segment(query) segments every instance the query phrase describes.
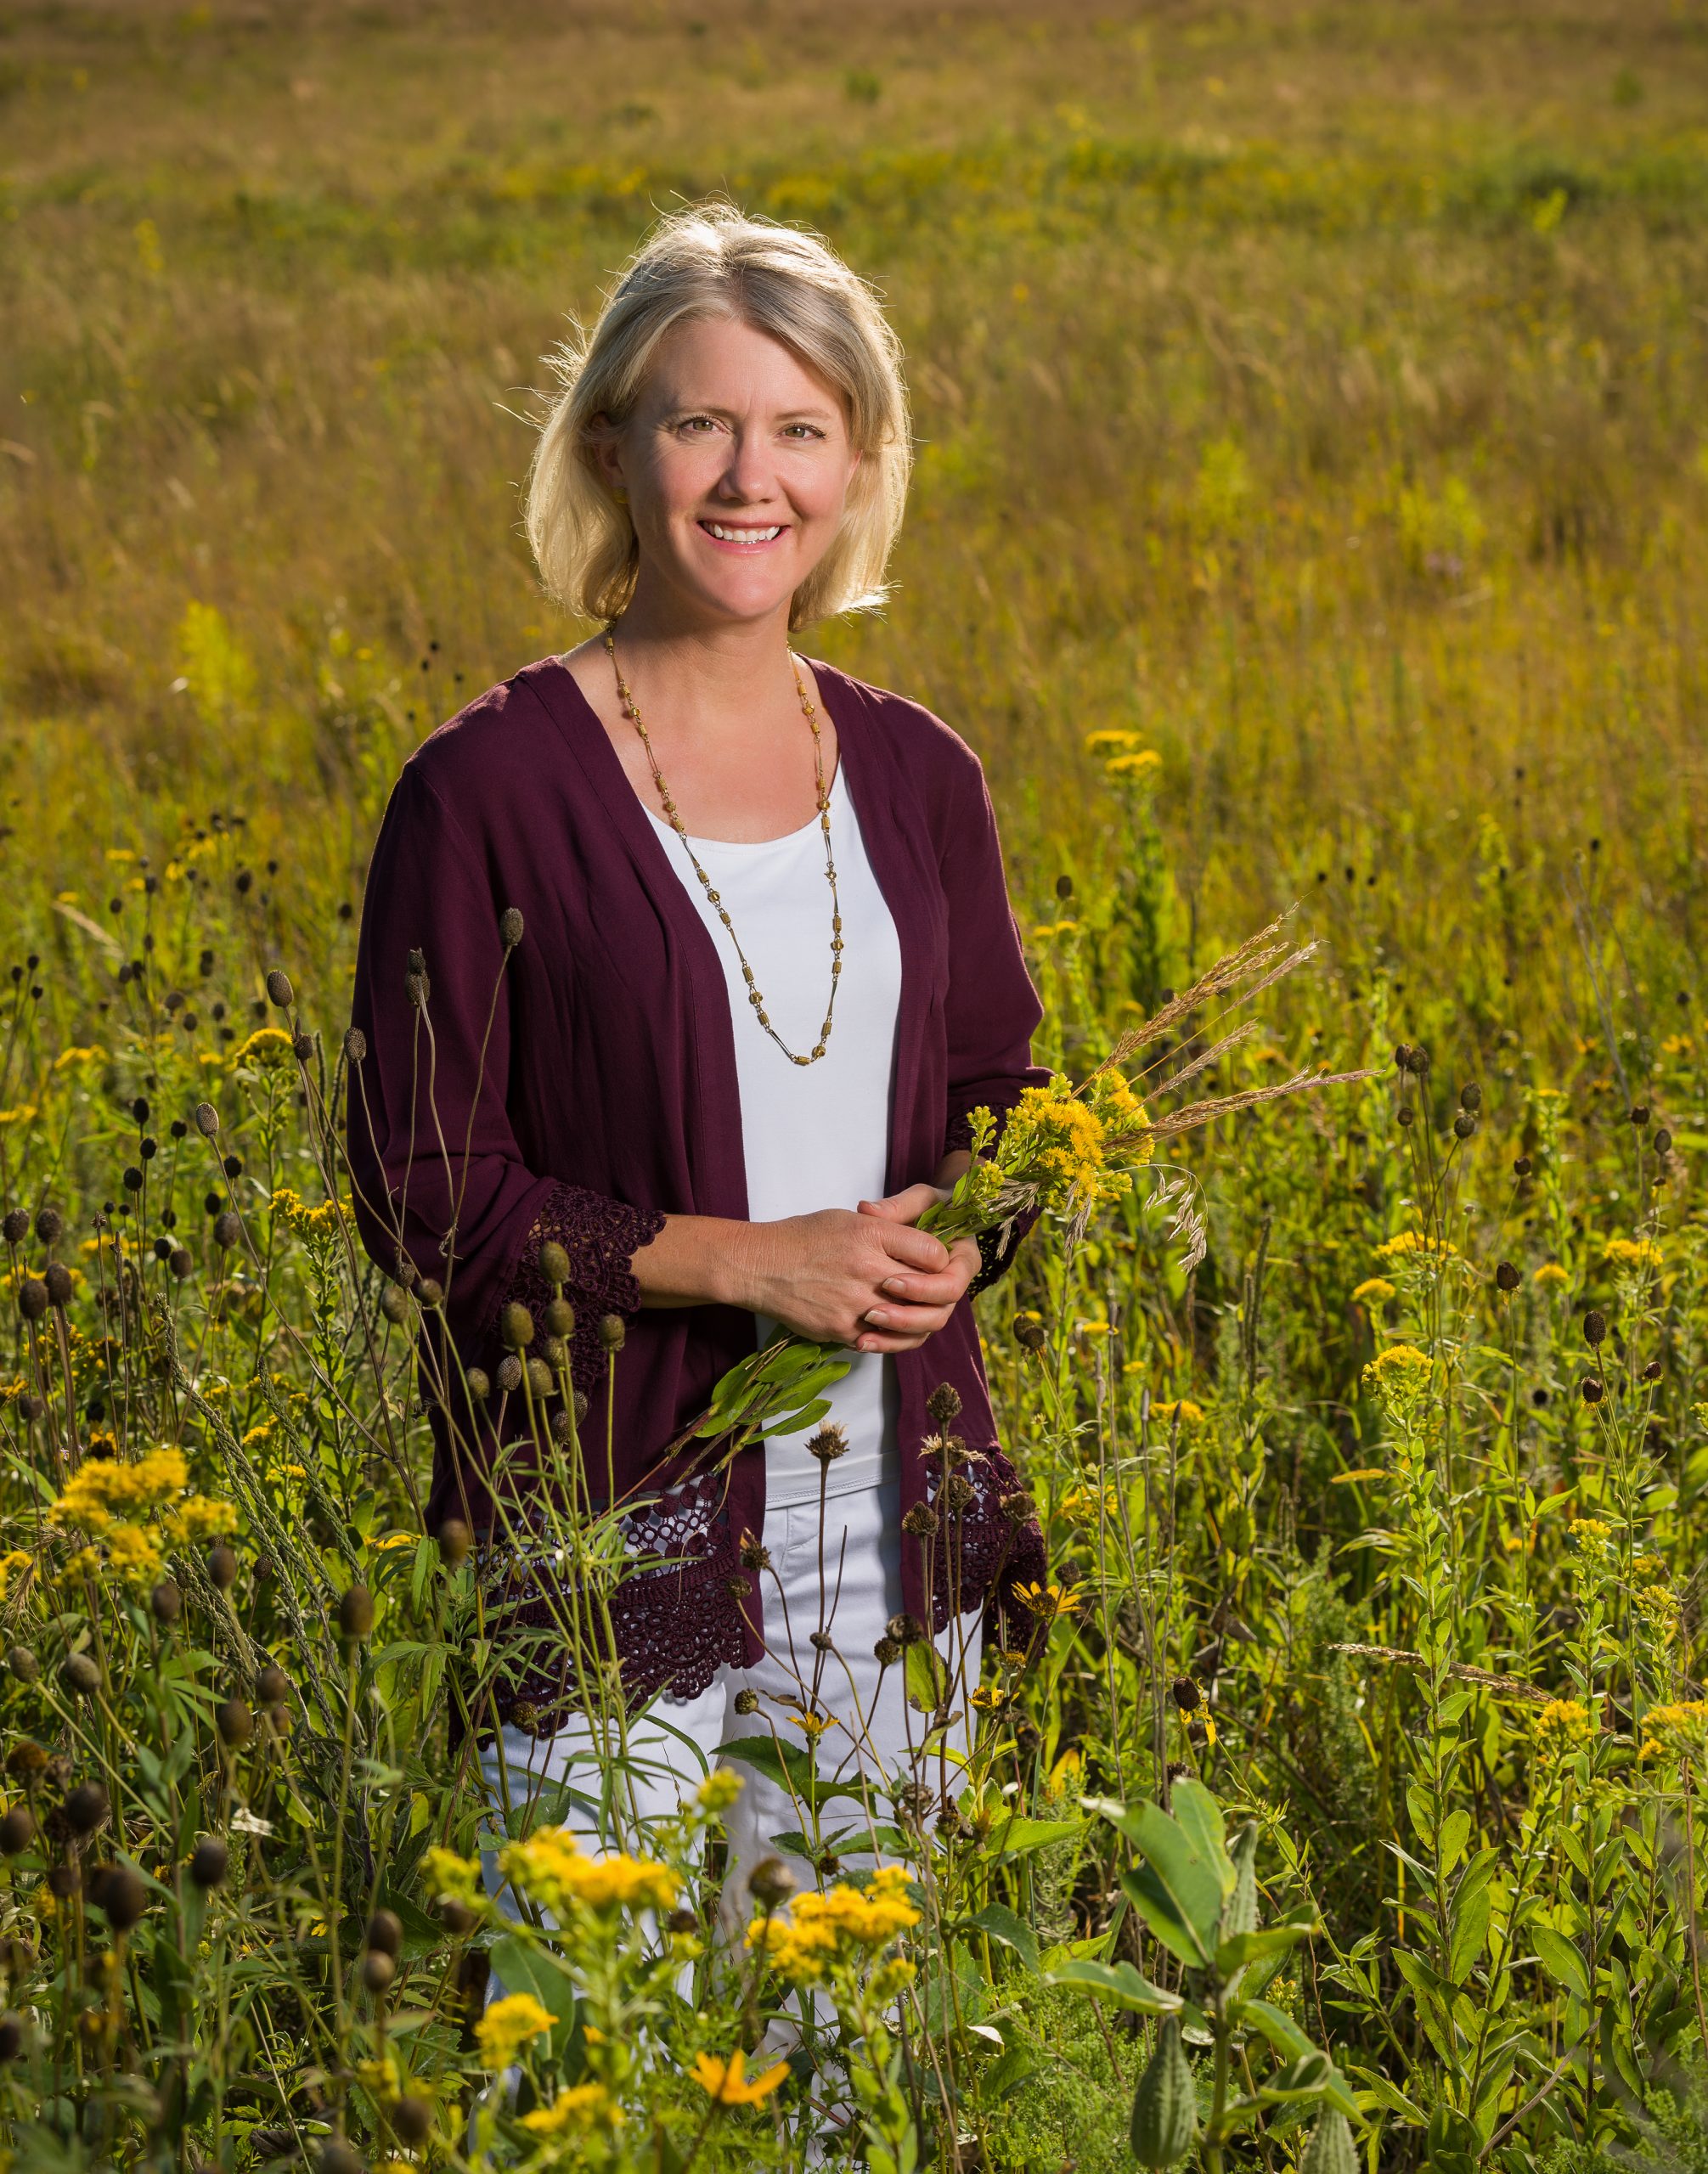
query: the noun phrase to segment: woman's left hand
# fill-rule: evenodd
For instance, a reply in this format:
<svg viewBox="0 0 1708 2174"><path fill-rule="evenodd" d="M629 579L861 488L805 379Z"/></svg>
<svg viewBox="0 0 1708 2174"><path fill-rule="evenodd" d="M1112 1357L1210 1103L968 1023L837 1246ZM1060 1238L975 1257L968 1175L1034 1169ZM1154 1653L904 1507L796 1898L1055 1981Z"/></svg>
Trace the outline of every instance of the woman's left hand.
<svg viewBox="0 0 1708 2174"><path fill-rule="evenodd" d="M872 1307L863 1316L866 1329L856 1348L863 1351L899 1352L915 1349L945 1325L981 1266L981 1255L977 1242L970 1237L952 1242L948 1268L935 1273L899 1271L879 1286L882 1298L893 1303ZM863 1200L857 1204L859 1212L911 1226L928 1208L949 1198L950 1188L921 1182L880 1200Z"/></svg>

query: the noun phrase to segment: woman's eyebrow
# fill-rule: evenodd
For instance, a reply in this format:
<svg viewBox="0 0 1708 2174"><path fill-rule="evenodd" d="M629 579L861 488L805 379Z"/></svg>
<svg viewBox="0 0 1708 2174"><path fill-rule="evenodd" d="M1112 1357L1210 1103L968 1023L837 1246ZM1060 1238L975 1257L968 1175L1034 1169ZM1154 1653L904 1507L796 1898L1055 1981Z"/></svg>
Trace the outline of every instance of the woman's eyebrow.
<svg viewBox="0 0 1708 2174"><path fill-rule="evenodd" d="M736 411L711 402L682 401L668 404L664 412L667 420L674 420L684 415L702 414L723 419L733 419ZM801 420L824 422L834 420L834 412L830 407L808 407L781 412L771 420L783 423Z"/></svg>

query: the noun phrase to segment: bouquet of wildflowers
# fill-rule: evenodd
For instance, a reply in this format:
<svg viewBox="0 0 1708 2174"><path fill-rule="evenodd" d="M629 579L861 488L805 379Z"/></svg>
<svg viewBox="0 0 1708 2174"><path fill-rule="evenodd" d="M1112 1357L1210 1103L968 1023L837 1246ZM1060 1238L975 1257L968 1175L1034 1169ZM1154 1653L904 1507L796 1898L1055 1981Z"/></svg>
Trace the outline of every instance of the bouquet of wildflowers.
<svg viewBox="0 0 1708 2174"><path fill-rule="evenodd" d="M1217 1006L1210 1028L1304 963L1316 945L1293 945L1284 933L1285 914L1217 962L1195 983L1122 1037L1108 1057L1077 1085L1058 1073L1041 1086L1025 1089L1001 1127L988 1108L972 1112L971 1162L947 1198L925 1211L918 1225L947 1242L1006 1229L1023 1216L1051 1215L1077 1241L1097 1210L1130 1193L1141 1170L1157 1169L1150 1204L1171 1210L1170 1236L1186 1241L1182 1264L1189 1273L1204 1257L1206 1236L1192 1174L1155 1163L1158 1143L1251 1107L1307 1090L1364 1081L1370 1072L1303 1071L1283 1081L1150 1113L1125 1067L1145 1047L1164 1042L1164 1051L1139 1071L1153 1097L1173 1093L1209 1069L1262 1027L1254 1017L1216 1034L1199 1029L1176 1044L1166 1040L1208 1006ZM830 1408L823 1393L848 1370L845 1348L786 1333L727 1374L718 1385L711 1407L687 1439L719 1441L730 1454L761 1437L798 1432L815 1424ZM1166 1077L1155 1077L1171 1056L1176 1061Z"/></svg>

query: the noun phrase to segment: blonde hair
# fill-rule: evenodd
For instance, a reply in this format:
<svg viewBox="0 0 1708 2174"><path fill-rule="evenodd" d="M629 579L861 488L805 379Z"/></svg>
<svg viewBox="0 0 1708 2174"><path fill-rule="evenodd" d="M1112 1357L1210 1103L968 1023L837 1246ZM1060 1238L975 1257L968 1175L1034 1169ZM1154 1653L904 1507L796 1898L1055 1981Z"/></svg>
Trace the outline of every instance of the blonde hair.
<svg viewBox="0 0 1708 2174"><path fill-rule="evenodd" d="M544 424L524 489L526 530L546 592L567 611L601 621L619 614L633 594L639 563L638 543L627 509L614 499L596 464L595 419L602 414L619 428L632 412L659 341L675 324L714 316L741 321L779 341L839 394L852 446L861 454L850 480L843 522L831 544L791 600L791 628L843 612L877 609L890 593L883 572L902 520L911 465L910 423L899 342L873 290L816 234L744 215L732 202L712 200L665 215L621 270L589 335L581 329L545 359L561 386Z"/></svg>

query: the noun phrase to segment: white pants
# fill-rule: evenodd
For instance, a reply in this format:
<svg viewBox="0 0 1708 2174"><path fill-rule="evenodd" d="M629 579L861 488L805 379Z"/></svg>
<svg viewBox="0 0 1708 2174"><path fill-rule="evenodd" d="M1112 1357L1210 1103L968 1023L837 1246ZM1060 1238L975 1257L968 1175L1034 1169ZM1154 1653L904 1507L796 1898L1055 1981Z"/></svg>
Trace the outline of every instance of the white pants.
<svg viewBox="0 0 1708 2174"><path fill-rule="evenodd" d="M636 1845L645 1822L670 1815L716 1763L719 1747L741 1735L768 1735L803 1749L809 1735L791 1715L802 1709L830 1720L818 1742L818 1773L859 1793L822 1806L820 1838L846 1870L872 1862L864 1830L895 1818L891 1791L898 1785L923 1788L934 1801L958 1793L959 1761L970 1749L980 1657L980 1615L976 1610L951 1623L936 1643L948 1671L950 1726L925 1748L929 1717L907 1704L903 1663L881 1664L873 1650L901 1606L898 1495L893 1484L829 1497L821 1508L818 1501L768 1510L764 1526L771 1566L760 1573L764 1653L752 1670L722 1668L704 1693L679 1705L658 1700L618 1738L615 1726L575 1715L550 1738L534 1738L511 1726L482 1749L482 1768L499 1814L542 1796L542 1814L597 1850ZM723 1918L730 1929L747 1920L747 1875L784 1834L812 1834L811 1816L787 1789L742 1761L729 1761L743 1779L741 1795L724 1820L729 1847ZM483 1859L488 1890L511 1907L491 1852ZM800 1882L811 1880L807 1860L785 1852L784 1861ZM757 1709L738 1714L735 1701L744 1691L758 1694Z"/></svg>

